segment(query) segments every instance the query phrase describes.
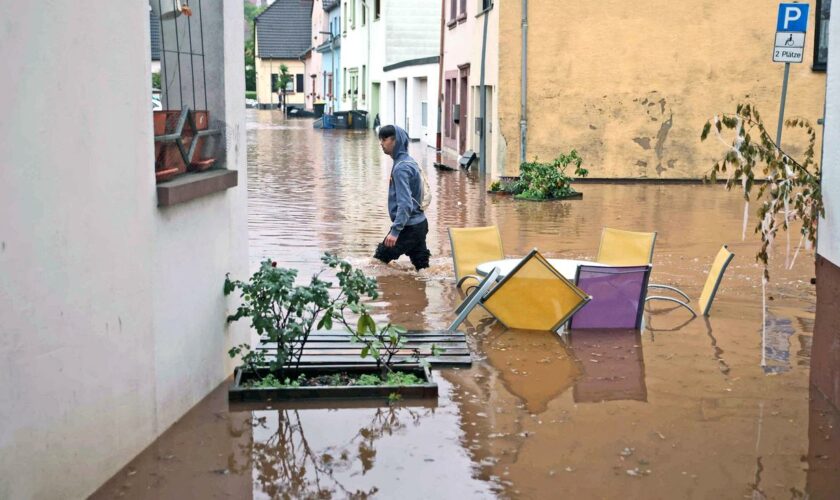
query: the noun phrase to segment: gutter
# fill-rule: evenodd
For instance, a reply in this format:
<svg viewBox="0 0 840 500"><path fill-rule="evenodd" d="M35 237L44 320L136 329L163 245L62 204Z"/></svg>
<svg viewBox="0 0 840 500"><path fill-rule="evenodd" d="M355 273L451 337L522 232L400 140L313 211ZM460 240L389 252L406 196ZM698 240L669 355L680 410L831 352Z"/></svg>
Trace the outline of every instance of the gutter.
<svg viewBox="0 0 840 500"><path fill-rule="evenodd" d="M522 36L521 49L521 99L520 122L520 163L526 162L527 144L527 42L528 20L528 0L522 0L522 4L521 32Z"/></svg>

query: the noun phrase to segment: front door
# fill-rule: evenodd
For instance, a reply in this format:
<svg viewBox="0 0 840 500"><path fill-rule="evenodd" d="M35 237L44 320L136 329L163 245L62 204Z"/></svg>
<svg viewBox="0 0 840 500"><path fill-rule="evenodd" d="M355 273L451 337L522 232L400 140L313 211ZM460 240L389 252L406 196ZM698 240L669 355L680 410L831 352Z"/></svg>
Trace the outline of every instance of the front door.
<svg viewBox="0 0 840 500"><path fill-rule="evenodd" d="M460 105L459 142L459 154L463 154L466 149L468 123L467 119L468 115L468 103L469 99L468 94L468 88L469 66L460 68L459 81L459 101Z"/></svg>

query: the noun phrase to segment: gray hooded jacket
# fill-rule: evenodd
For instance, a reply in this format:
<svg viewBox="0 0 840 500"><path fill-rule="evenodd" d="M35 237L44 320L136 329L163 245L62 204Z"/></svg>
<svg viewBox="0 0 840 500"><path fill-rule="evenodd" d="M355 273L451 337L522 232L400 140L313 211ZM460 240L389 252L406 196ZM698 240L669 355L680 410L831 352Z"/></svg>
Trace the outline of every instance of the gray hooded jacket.
<svg viewBox="0 0 840 500"><path fill-rule="evenodd" d="M397 238L405 226L418 224L426 220L426 216L420 209L420 201L422 197L422 183L418 163L408 155L408 145L409 139L406 131L399 127L395 126L396 133L395 138L395 146L391 156L394 161L389 184L388 201L388 210L392 224L390 234Z"/></svg>

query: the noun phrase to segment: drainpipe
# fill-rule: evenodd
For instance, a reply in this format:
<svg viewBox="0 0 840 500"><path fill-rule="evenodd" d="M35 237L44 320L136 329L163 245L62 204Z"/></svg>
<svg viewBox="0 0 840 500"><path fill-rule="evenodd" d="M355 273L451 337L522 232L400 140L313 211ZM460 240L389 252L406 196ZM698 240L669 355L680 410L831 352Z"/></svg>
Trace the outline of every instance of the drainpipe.
<svg viewBox="0 0 840 500"><path fill-rule="evenodd" d="M488 25L489 17L492 6L492 1L490 5L483 13L484 17L480 75L480 126L479 133L480 137L479 154L479 170L482 175L486 174L486 132L487 128L486 123L486 95L485 76L486 56Z"/></svg>
<svg viewBox="0 0 840 500"><path fill-rule="evenodd" d="M522 0L521 8L522 12L521 25L522 40L521 45L521 98L520 141L520 164L526 161L527 135L527 44L528 14L527 10L528 6L528 0Z"/></svg>
<svg viewBox="0 0 840 500"><path fill-rule="evenodd" d="M371 14L373 13L373 9L369 8L369 5L366 0L362 0L362 8L366 10L367 44L367 68L363 75L367 78L367 82L362 81L363 89L363 95L366 95L366 102L368 109L369 122L368 124L372 129L373 117L370 117L370 113L372 109L372 83L370 85L370 89L368 89L367 83L372 82L371 75L371 32L373 21Z"/></svg>
<svg viewBox="0 0 840 500"><path fill-rule="evenodd" d="M439 67L439 82L437 96L437 122L436 145L436 156L435 167L443 166L442 161L442 111L444 59L444 46L445 14L446 0L441 0L441 17L440 40Z"/></svg>

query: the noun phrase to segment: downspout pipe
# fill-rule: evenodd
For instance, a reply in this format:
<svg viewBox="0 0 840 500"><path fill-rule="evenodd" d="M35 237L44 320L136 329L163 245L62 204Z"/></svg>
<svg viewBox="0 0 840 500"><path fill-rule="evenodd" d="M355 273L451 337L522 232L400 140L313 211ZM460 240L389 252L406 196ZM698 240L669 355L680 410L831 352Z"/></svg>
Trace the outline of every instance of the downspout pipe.
<svg viewBox="0 0 840 500"><path fill-rule="evenodd" d="M528 15L528 0L522 0L521 5L521 32L522 36L521 47L521 100L520 123L520 164L526 162L527 146L527 57L528 51L527 47Z"/></svg>
<svg viewBox="0 0 840 500"><path fill-rule="evenodd" d="M445 167L442 162L442 119L443 111L442 107L443 97L444 52L444 36L445 24L446 0L441 0L441 19L440 36L439 71L439 82L437 96L437 123L436 146L436 160L434 166L440 168Z"/></svg>
<svg viewBox="0 0 840 500"><path fill-rule="evenodd" d="M488 27L490 12L493 6L491 1L491 5L483 12L484 17L480 75L480 105L479 132L480 137L479 150L479 170L482 175L486 174L486 109L487 105L486 100L485 72L486 66L486 55Z"/></svg>

